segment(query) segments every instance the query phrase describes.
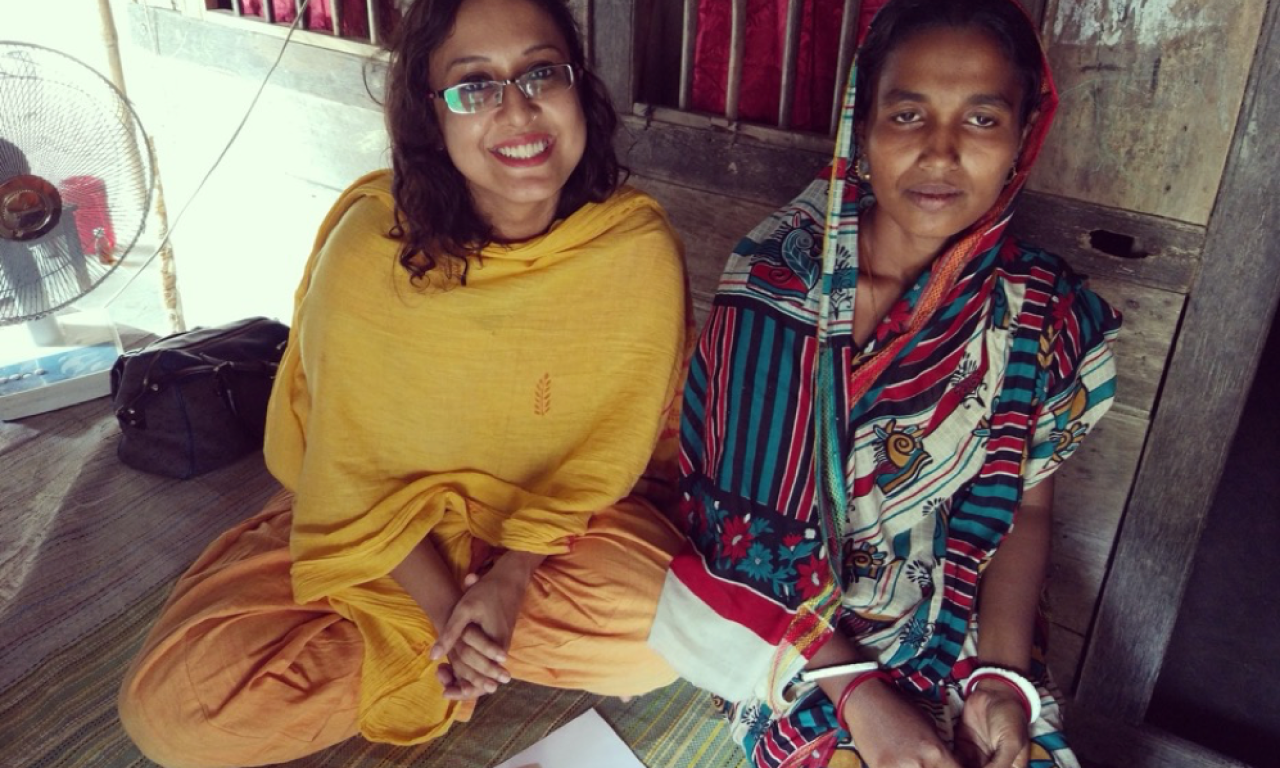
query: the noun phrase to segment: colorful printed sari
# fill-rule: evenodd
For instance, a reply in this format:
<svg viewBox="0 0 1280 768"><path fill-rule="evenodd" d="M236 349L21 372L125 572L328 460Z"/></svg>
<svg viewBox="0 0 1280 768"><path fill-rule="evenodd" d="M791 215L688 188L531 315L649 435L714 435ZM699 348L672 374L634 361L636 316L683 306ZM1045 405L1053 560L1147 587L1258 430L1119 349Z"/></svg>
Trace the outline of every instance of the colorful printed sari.
<svg viewBox="0 0 1280 768"><path fill-rule="evenodd" d="M932 715L941 738L950 745L963 703L957 686L976 665L978 577L1011 527L1023 492L1052 474L1074 451L1113 400L1115 375L1111 347L1121 319L1057 257L1016 243L1004 233L1017 195L1050 124L1057 99L1047 69L1039 119L1029 133L1013 179L994 207L945 251L893 307L861 349L853 341L859 210L871 202L852 174L854 78L850 77L835 160L822 178L752 231L731 256L689 372L682 425L682 516L688 544L671 566L649 642L686 678L723 698L733 734L756 766L813 767L860 762L827 697L814 683L801 684L797 674L834 631L851 639L890 672L898 688ZM1077 765L1064 740L1050 677L1038 661L1032 675L1041 693L1043 714L1032 726L1032 767Z"/></svg>

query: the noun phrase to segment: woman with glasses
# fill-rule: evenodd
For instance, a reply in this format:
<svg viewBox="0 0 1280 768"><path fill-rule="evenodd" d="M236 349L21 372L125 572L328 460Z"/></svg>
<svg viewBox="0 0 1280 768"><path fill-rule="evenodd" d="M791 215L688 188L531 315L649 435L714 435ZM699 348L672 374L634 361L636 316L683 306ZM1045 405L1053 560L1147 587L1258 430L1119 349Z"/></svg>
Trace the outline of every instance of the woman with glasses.
<svg viewBox="0 0 1280 768"><path fill-rule="evenodd" d="M1108 409L1116 391L1112 343L1121 320L1061 259L1008 237L1005 228L1053 118L1057 97L1034 27L1014 0L890 0L876 17L855 61L832 165L806 191L752 232L731 257L689 371L683 407L681 509L688 544L673 560L650 641L687 678L719 695L733 735L755 768L1067 768L1079 765L1066 741L1037 630L1037 607L1049 560L1054 474Z"/></svg>
<svg viewBox="0 0 1280 768"><path fill-rule="evenodd" d="M475 701L513 679L625 697L673 682L675 674L646 644L649 623L678 534L654 507L674 486L675 429L686 338L686 297L680 245L653 199L624 186L611 143L616 118L601 84L587 69L574 20L564 0L418 0L407 10L391 60L386 108L394 168L362 178L343 194L323 224L297 294L292 332L270 405L265 451L268 467L286 489L258 515L219 538L182 578L125 679L120 702L122 723L147 756L165 766L261 765L295 759L359 734L373 741L408 744L428 741L470 717Z"/></svg>

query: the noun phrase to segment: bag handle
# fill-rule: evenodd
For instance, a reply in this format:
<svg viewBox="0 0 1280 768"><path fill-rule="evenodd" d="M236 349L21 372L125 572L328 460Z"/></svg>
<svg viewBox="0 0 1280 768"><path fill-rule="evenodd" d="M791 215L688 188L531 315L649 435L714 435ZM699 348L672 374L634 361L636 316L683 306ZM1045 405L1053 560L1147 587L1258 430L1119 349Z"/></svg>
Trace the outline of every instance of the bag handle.
<svg viewBox="0 0 1280 768"><path fill-rule="evenodd" d="M260 374L267 378L273 378L278 368L278 364L273 362L257 361L252 362L236 361L224 361L214 367L214 378L218 392L224 404L238 423L244 426L245 420L235 396L233 388L228 385L227 376L229 372Z"/></svg>

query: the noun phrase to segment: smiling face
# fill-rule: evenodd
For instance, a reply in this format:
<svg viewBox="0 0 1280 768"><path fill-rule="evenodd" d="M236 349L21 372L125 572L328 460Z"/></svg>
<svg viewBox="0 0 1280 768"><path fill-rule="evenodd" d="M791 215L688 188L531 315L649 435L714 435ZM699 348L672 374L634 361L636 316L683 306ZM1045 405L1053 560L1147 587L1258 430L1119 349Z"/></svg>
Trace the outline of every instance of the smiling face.
<svg viewBox="0 0 1280 768"><path fill-rule="evenodd" d="M500 238L519 241L543 232L553 220L562 189L581 159L586 145L586 124L576 88L530 100L513 84L505 89L500 107L476 114L451 113L441 98L434 104L449 158L467 181L477 211L489 221ZM459 9L452 33L430 56L430 89L439 90L470 81L512 79L545 65L570 63L567 42L549 15L527 0L465 0Z"/></svg>
<svg viewBox="0 0 1280 768"><path fill-rule="evenodd" d="M895 241L919 254L935 255L954 236L971 225L994 205L1016 159L1024 133L1019 117L1023 96L1019 75L996 42L985 32L972 28L941 27L918 32L888 54L872 95L870 112L860 124L860 138L871 173L871 184L875 194L874 227L882 234L881 241Z"/></svg>

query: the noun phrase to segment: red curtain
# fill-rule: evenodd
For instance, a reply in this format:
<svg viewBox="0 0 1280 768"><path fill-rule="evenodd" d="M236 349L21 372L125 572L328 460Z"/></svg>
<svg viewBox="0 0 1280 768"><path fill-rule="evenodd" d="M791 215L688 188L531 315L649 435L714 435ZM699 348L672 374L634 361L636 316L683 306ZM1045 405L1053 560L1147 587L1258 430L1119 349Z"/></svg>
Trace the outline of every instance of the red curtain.
<svg viewBox="0 0 1280 768"><path fill-rule="evenodd" d="M366 0L311 0L306 10L302 28L319 32L332 32L332 6L335 1L340 3L341 17L340 37L369 40L368 17ZM291 25L296 17L296 6L294 0L269 0L276 24ZM263 10L267 0L241 0L242 15L265 18ZM385 10L391 5L385 0L378 0L379 10ZM230 7L229 0L221 0L219 6ZM386 18L385 12L381 18Z"/></svg>
<svg viewBox="0 0 1280 768"><path fill-rule="evenodd" d="M791 128L827 132L830 123L843 10L843 0L802 0L799 48L796 65L796 86L792 103ZM787 0L748 0L742 82L739 97L739 118L747 121L776 124L781 82L781 65L785 43ZM692 88L693 109L723 115L727 88L729 49L731 34L731 0L700 0ZM872 17L888 0L863 0L859 20L859 40L863 35Z"/></svg>

